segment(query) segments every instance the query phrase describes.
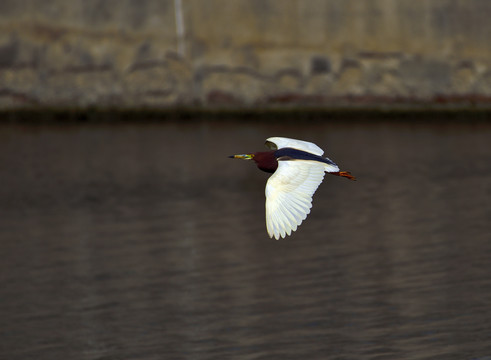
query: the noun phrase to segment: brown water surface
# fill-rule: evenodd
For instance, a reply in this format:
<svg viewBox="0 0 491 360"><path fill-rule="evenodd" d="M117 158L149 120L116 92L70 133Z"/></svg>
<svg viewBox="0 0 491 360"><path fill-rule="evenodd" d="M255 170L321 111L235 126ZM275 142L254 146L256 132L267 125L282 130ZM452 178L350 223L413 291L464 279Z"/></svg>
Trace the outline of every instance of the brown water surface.
<svg viewBox="0 0 491 360"><path fill-rule="evenodd" d="M184 123L97 125L93 124L29 126L5 125L0 127L0 359L486 359L491 359L491 125L479 124L407 122L343 123L339 121L242 123L231 121L193 121ZM251 162L228 159L227 155L262 150L264 139L270 136L288 136L313 141L325 149L327 155L358 178L357 183L328 175L315 195L312 213L292 237L278 241L268 239L264 221L264 188L268 175L257 170Z"/></svg>

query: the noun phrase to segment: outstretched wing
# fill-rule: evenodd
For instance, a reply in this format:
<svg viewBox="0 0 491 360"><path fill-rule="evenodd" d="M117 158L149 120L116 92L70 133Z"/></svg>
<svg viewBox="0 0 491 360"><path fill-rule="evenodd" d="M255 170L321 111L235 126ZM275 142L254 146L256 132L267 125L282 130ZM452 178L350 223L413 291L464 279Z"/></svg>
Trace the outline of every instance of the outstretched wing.
<svg viewBox="0 0 491 360"><path fill-rule="evenodd" d="M284 161L280 160L278 163L278 167L274 174L268 179L265 192L266 196L266 223L269 236L278 239L287 235L296 230L309 213L312 206L312 197L313 195L324 178L325 164L319 162L306 160L288 160Z"/></svg>
<svg viewBox="0 0 491 360"><path fill-rule="evenodd" d="M266 146L271 149L275 150L287 147L305 151L317 155L322 156L324 152L322 149L315 144L310 142L295 139L280 137L271 137L266 140Z"/></svg>

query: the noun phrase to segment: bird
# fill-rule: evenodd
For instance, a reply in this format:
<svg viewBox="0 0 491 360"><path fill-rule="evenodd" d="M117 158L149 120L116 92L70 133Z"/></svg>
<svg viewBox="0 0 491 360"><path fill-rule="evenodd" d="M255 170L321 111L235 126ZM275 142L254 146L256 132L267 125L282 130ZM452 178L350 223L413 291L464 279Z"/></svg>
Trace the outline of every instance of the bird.
<svg viewBox="0 0 491 360"><path fill-rule="evenodd" d="M320 147L311 142L283 137L270 137L264 142L269 151L228 156L236 159L253 160L259 169L272 174L267 181L265 190L266 202L266 226L269 237L278 240L292 234L306 218L312 207L312 197L323 180L325 173L342 177L352 180L357 180L347 171L340 171L338 165L328 158L322 156L324 152Z"/></svg>

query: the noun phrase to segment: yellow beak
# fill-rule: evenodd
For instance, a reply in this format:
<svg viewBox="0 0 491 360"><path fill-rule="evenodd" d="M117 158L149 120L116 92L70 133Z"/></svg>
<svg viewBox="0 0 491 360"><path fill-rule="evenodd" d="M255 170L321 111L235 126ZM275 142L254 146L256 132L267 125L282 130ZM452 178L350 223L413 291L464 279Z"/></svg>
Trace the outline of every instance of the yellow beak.
<svg viewBox="0 0 491 360"><path fill-rule="evenodd" d="M241 154L239 155L233 155L228 157L233 158L248 160L251 160L253 158L253 154Z"/></svg>

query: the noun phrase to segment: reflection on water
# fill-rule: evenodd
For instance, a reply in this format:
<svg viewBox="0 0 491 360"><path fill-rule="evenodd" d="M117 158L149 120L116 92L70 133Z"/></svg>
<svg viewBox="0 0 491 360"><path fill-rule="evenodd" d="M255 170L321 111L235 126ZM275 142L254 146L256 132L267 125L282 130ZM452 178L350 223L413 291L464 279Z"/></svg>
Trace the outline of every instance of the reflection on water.
<svg viewBox="0 0 491 360"><path fill-rule="evenodd" d="M86 125L25 127L12 125L0 126L0 314L1 320L0 357L8 359L216 359L239 358L262 359L489 359L491 355L491 204L491 125L396 124L343 124L339 122L298 123L293 120L287 123L199 122L109 126ZM264 186L268 175L257 170L253 164L228 160L227 155L263 149L263 140L272 135L302 138L320 144L331 158L360 179L356 183L328 176L315 195L313 212L295 234L277 242L267 237L264 220Z"/></svg>

